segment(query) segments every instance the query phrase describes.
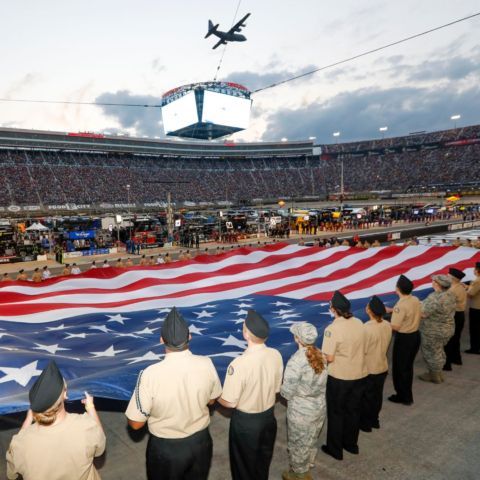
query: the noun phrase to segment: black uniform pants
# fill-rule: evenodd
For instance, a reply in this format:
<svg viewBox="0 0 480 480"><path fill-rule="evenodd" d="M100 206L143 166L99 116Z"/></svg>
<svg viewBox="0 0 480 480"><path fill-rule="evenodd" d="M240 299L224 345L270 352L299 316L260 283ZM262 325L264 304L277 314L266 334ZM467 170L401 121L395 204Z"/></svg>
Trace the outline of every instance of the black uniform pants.
<svg viewBox="0 0 480 480"><path fill-rule="evenodd" d="M454 334L450 339L445 347L446 359L446 364L449 365L452 363L456 363L457 364L461 363L460 342L462 332L464 327L465 319L465 313L462 311L456 311L454 319L455 321L455 330Z"/></svg>
<svg viewBox="0 0 480 480"><path fill-rule="evenodd" d="M253 414L244 413L238 410L233 410L230 424L229 437L229 447L231 472L233 480L268 480L269 476L269 469L272 458L277 429L277 425L273 408L261 413Z"/></svg>
<svg viewBox="0 0 480 480"><path fill-rule="evenodd" d="M420 346L420 333L418 331L411 333L402 333L396 332L393 348L392 359L392 373L394 388L400 400L404 402L413 402L412 386L413 382L413 369L414 361Z"/></svg>
<svg viewBox="0 0 480 480"><path fill-rule="evenodd" d="M470 339L470 343L471 349L475 352L480 352L480 309L470 308L469 311L469 321Z"/></svg>
<svg viewBox="0 0 480 480"><path fill-rule="evenodd" d="M383 401L383 391L384 385L388 372L384 372L379 374L371 374L366 377L365 382L364 394L362 398L360 426L365 429L374 428L379 428L379 414L381 410Z"/></svg>
<svg viewBox="0 0 480 480"><path fill-rule="evenodd" d="M212 454L212 440L208 428L207 428L188 437L179 439L173 439L161 438L150 435L147 448L147 472L148 480L207 480L211 462Z"/></svg>
<svg viewBox="0 0 480 480"><path fill-rule="evenodd" d="M328 376L326 392L327 408L327 445L328 449L332 455L338 458L343 458L343 448L350 450L354 450L357 446L359 433L361 402L363 394L365 382L365 378L354 380L343 380Z"/></svg>

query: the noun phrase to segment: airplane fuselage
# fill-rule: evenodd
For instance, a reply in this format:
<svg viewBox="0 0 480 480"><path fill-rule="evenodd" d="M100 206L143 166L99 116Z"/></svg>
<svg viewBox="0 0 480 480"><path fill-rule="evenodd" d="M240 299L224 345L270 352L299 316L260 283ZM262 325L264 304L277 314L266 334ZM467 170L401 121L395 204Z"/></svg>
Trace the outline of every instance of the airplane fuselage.
<svg viewBox="0 0 480 480"><path fill-rule="evenodd" d="M221 39L229 42L234 41L239 42L246 41L246 37L244 35L236 33L232 33L219 31L213 31L212 33L216 36Z"/></svg>

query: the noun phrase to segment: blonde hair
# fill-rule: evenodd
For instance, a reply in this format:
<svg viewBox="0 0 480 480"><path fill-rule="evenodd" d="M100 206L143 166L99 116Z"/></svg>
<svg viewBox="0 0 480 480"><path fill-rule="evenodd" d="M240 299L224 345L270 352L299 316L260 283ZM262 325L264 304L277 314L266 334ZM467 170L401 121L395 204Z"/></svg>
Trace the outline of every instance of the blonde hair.
<svg viewBox="0 0 480 480"><path fill-rule="evenodd" d="M47 410L43 412L33 412L33 417L36 423L43 426L48 426L53 424L56 420L58 414L62 408L64 400L65 389L64 387L61 394L55 404Z"/></svg>

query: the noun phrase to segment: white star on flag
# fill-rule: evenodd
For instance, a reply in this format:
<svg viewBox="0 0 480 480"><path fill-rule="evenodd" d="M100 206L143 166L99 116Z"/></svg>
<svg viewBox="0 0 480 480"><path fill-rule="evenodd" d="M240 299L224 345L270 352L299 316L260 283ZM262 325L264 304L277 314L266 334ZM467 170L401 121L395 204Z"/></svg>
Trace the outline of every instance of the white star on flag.
<svg viewBox="0 0 480 480"><path fill-rule="evenodd" d="M166 317L158 317L158 318L151 320L146 321L147 324L152 324L162 322L164 321Z"/></svg>
<svg viewBox="0 0 480 480"><path fill-rule="evenodd" d="M241 302L243 303L238 304L234 304L238 307L241 308L252 308L253 306L253 305L245 303Z"/></svg>
<svg viewBox="0 0 480 480"><path fill-rule="evenodd" d="M88 352L91 354L96 358L103 357L115 357L116 354L128 351L129 350L115 350L113 345L112 345L104 351L98 352Z"/></svg>
<svg viewBox="0 0 480 480"><path fill-rule="evenodd" d="M253 298L239 298L238 301L243 302L250 302L254 300Z"/></svg>
<svg viewBox="0 0 480 480"><path fill-rule="evenodd" d="M34 361L24 366L19 368L9 367L0 367L0 371L6 374L0 379L0 383L5 383L10 381L14 381L24 387L27 385L33 376L38 376L43 372L37 369L37 365L38 361Z"/></svg>
<svg viewBox="0 0 480 480"><path fill-rule="evenodd" d="M132 360L127 364L132 364L141 362L154 361L160 360L164 355L165 354L156 354L151 351L147 351L143 356L137 357L128 358L125 360Z"/></svg>
<svg viewBox="0 0 480 480"><path fill-rule="evenodd" d="M284 320L290 318L294 318L302 316L298 313L285 313L281 315L280 315L274 318L278 318Z"/></svg>
<svg viewBox="0 0 480 480"><path fill-rule="evenodd" d="M318 306L323 307L329 305L329 303L328 302L324 302L322 303L316 304L313 306Z"/></svg>
<svg viewBox="0 0 480 480"><path fill-rule="evenodd" d="M148 327L147 327L143 329L144 330L133 332L134 333L140 335L145 334L149 335L154 333L158 328L151 329Z"/></svg>
<svg viewBox="0 0 480 480"><path fill-rule="evenodd" d="M230 313L234 313L238 316L247 315L249 311L245 310L242 309L236 312L232 312Z"/></svg>
<svg viewBox="0 0 480 480"><path fill-rule="evenodd" d="M125 337L138 338L142 338L142 337L133 333L114 333L113 335L116 337Z"/></svg>
<svg viewBox="0 0 480 480"><path fill-rule="evenodd" d="M238 319L232 319L227 321L234 322L236 324L240 324L244 323L245 320L242 318Z"/></svg>
<svg viewBox="0 0 480 480"><path fill-rule="evenodd" d="M241 352L222 352L224 353L220 353L208 355L208 357L212 358L213 357L228 357L235 358L241 355L243 353Z"/></svg>
<svg viewBox="0 0 480 480"><path fill-rule="evenodd" d="M157 311L160 315L161 314L167 313L167 314L173 309L172 308L167 308L169 307L165 308L162 308Z"/></svg>
<svg viewBox="0 0 480 480"><path fill-rule="evenodd" d="M206 330L206 328L199 328L193 324L192 323L189 327L189 332L192 334L204 335L201 332L204 330Z"/></svg>
<svg viewBox="0 0 480 480"><path fill-rule="evenodd" d="M53 327L46 327L46 330L49 331L55 331L64 330L66 328L64 324L59 325L61 326Z"/></svg>
<svg viewBox="0 0 480 480"><path fill-rule="evenodd" d="M62 348L57 345L59 344L45 345L37 343L36 343L34 344L38 346L37 347L33 347L33 349L38 350L43 350L55 355L57 351L61 351L72 350L68 348Z"/></svg>
<svg viewBox="0 0 480 480"><path fill-rule="evenodd" d="M217 307L217 305L216 305L206 304L208 305L204 305L203 308L204 309L213 309Z"/></svg>
<svg viewBox="0 0 480 480"><path fill-rule="evenodd" d="M211 318L214 314L214 313L206 311L207 310L203 310L200 312L193 312L196 316L197 314L197 320L201 318Z"/></svg>
<svg viewBox="0 0 480 480"><path fill-rule="evenodd" d="M4 336L13 336L7 333L0 333L0 339Z"/></svg>
<svg viewBox="0 0 480 480"><path fill-rule="evenodd" d="M88 327L89 329L94 330L98 330L105 333L109 333L113 331L104 325L100 326L92 326Z"/></svg>
<svg viewBox="0 0 480 480"><path fill-rule="evenodd" d="M217 337L212 337L223 342L222 346L233 346L238 347L242 349L246 349L247 347L247 342L244 340L239 339L231 335L230 334L227 338Z"/></svg>
<svg viewBox="0 0 480 480"><path fill-rule="evenodd" d="M129 320L131 318L125 317L124 318L121 314L117 314L115 315L107 315L108 318L109 316L109 320L106 321L109 322L117 322L123 325L125 320Z"/></svg>
<svg viewBox="0 0 480 480"><path fill-rule="evenodd" d="M277 301L272 303L271 304L277 307L284 306L290 306L291 304L292 303Z"/></svg>
<svg viewBox="0 0 480 480"><path fill-rule="evenodd" d="M288 313L293 313L294 311L294 309L281 309L279 310L271 312L275 314L282 315Z"/></svg>
<svg viewBox="0 0 480 480"><path fill-rule="evenodd" d="M72 334L74 333L67 333L67 336L63 339L65 340L75 338L80 338L85 339L87 335L86 333Z"/></svg>

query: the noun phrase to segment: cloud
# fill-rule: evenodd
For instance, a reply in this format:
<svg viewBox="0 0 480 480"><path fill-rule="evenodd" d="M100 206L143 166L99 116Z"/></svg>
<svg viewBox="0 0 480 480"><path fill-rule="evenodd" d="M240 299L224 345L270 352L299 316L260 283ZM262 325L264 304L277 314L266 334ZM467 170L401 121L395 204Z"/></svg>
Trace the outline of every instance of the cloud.
<svg viewBox="0 0 480 480"><path fill-rule="evenodd" d="M100 106L105 115L116 120L120 126L121 131L128 129L133 130L135 135L164 136L160 108L133 107L117 106ZM106 92L98 96L95 100L96 103L117 103L141 105L161 105L161 97L157 97L150 95L142 95L134 94L127 90L122 90L114 93ZM113 131L115 128L108 128L107 131Z"/></svg>
<svg viewBox="0 0 480 480"><path fill-rule="evenodd" d="M480 68L478 63L474 58L470 58L458 56L447 60L442 60L426 61L417 66L410 67L409 79L413 81L418 81L442 79L458 80L463 79L472 73L476 73L480 72Z"/></svg>
<svg viewBox="0 0 480 480"><path fill-rule="evenodd" d="M11 98L20 93L26 88L30 87L38 83L42 80L42 76L40 74L33 72L29 72L14 82L9 86L4 94L5 98Z"/></svg>
<svg viewBox="0 0 480 480"><path fill-rule="evenodd" d="M312 135L316 136L319 143L332 143L332 132L341 130L341 141L350 141L380 137L378 130L380 126L389 125L388 136L404 135L414 131L425 130L429 131L445 129L452 127L449 117L454 113L460 113L462 117L461 124L466 125L480 122L478 107L480 103L480 87L478 83L468 88L457 92L452 84L427 89L415 86L397 87L386 89L367 88L338 94L327 102L311 104L306 108L280 110L266 117L267 128L262 137L265 142L286 137L292 140L305 139Z"/></svg>
<svg viewBox="0 0 480 480"><path fill-rule="evenodd" d="M164 65L163 64L161 59L159 58L155 58L152 62L152 69L158 73L166 71L166 66Z"/></svg>
<svg viewBox="0 0 480 480"><path fill-rule="evenodd" d="M301 74L318 68L314 65L307 65L300 70L294 71L286 69L275 71L271 71L267 73L260 73L252 71L239 71L230 73L224 80L227 81L238 83L245 86L252 91L256 90ZM274 67L271 62L268 67Z"/></svg>

